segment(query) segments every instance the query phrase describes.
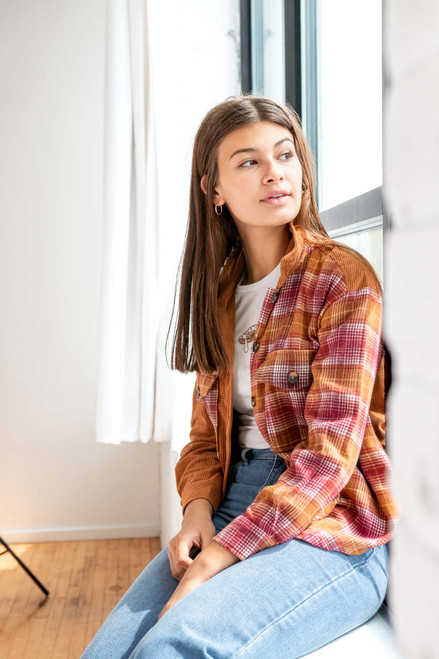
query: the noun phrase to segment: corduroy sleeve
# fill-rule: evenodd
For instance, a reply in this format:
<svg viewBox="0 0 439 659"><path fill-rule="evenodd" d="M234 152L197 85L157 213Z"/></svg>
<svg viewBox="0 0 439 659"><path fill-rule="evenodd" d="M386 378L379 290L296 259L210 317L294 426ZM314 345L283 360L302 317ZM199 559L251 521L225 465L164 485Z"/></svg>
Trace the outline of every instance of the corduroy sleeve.
<svg viewBox="0 0 439 659"><path fill-rule="evenodd" d="M313 380L306 397L304 413L308 428L307 438L294 447L287 467L275 484L263 488L243 514L238 516L213 538L242 560L262 549L282 543L296 537L315 519L327 516L335 506L338 495L350 479L358 460L368 416L373 387L382 350L382 295L368 285L360 289L344 292L321 312L317 329L319 346L311 365Z"/></svg>
<svg viewBox="0 0 439 659"><path fill-rule="evenodd" d="M222 468L216 453L216 439L214 427L208 415L202 398L197 398L196 393L197 382L195 382L192 399L192 410L190 436L190 442L183 447L175 467L176 486L181 499L182 513L184 514L185 507L193 500L199 498L207 499L212 505L215 513L220 505L223 476Z"/></svg>

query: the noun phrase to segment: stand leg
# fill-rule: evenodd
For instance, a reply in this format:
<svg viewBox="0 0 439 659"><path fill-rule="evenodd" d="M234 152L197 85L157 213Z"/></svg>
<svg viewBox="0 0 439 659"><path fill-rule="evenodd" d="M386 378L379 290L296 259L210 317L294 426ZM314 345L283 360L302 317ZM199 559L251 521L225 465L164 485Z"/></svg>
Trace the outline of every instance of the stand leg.
<svg viewBox="0 0 439 659"><path fill-rule="evenodd" d="M14 552L0 536L0 542L6 549L6 551L9 551L16 560L26 572L33 580L38 586L45 594L47 597L49 594L49 592L37 578L22 561Z"/></svg>

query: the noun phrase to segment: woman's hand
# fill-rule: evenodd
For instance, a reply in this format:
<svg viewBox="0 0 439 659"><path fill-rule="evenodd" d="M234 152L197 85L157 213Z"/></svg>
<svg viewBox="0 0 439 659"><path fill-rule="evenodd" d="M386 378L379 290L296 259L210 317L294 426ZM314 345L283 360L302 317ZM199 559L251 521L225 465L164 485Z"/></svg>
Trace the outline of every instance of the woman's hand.
<svg viewBox="0 0 439 659"><path fill-rule="evenodd" d="M211 542L216 533L215 527L212 521L213 508L209 501L202 499L197 499L190 502L186 507L185 512L180 531L170 540L167 551L170 563L171 572L173 577L179 580L183 577L188 567L193 563L193 559L189 555L193 548L198 548L204 550Z"/></svg>
<svg viewBox="0 0 439 659"><path fill-rule="evenodd" d="M198 554L189 566L176 589L158 616L158 620L177 602L186 595L216 574L240 560L240 559L227 549L214 541L211 541L209 545Z"/></svg>

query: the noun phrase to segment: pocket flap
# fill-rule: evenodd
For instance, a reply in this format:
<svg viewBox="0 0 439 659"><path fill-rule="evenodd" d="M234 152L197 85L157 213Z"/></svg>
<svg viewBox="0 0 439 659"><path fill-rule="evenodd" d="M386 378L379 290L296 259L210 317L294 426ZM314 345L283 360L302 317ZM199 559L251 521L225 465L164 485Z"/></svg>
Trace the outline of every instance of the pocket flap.
<svg viewBox="0 0 439 659"><path fill-rule="evenodd" d="M293 390L309 388L313 380L311 368L312 362L318 349L282 349L271 351L263 362L255 372L255 379L259 381L267 382L273 386L288 390Z"/></svg>
<svg viewBox="0 0 439 659"><path fill-rule="evenodd" d="M204 398L212 386L216 381L218 377L218 374L206 374L197 372L196 377L196 394L198 398Z"/></svg>

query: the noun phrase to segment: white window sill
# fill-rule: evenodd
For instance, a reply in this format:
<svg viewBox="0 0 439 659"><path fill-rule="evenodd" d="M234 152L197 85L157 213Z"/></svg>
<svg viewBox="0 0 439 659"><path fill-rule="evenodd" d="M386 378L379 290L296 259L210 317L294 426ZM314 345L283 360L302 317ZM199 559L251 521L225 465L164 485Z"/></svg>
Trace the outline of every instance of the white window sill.
<svg viewBox="0 0 439 659"><path fill-rule="evenodd" d="M374 657L372 659L401 659L401 655L395 642L391 623L392 615L384 604L383 604L374 616L364 624L338 638L330 643L306 656L315 659L341 659L354 656L358 659Z"/></svg>

